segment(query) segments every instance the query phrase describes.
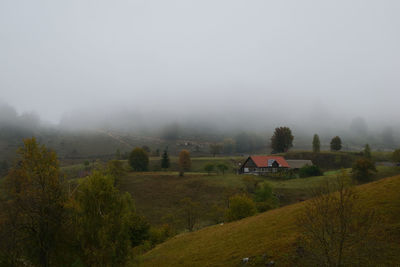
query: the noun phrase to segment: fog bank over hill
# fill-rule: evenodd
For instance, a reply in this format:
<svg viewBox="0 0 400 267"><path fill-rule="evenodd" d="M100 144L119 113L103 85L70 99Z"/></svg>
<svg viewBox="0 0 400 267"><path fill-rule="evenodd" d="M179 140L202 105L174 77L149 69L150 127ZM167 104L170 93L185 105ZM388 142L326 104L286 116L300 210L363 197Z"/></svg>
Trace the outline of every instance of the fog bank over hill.
<svg viewBox="0 0 400 267"><path fill-rule="evenodd" d="M276 126L286 125L292 128L297 139L318 133L327 138L337 135L344 135L359 142L396 139L399 131L398 105L400 82L400 39L397 33L400 26L400 18L396 11L400 9L400 2L395 0L336 1L330 2L312 0L266 1L212 0L196 1L176 0L132 1L124 0L111 4L107 1L21 1L4 0L0 4L0 98L14 108L18 113L3 113L2 125L17 121L19 125L44 125L43 121L53 123L52 128L67 131L105 129L159 136L165 127L177 124L182 128L200 132L213 132L217 135L233 135L242 131L270 134Z"/></svg>
<svg viewBox="0 0 400 267"><path fill-rule="evenodd" d="M378 120L372 117L359 115L352 117L348 115L331 113L325 109L310 108L309 110L298 110L294 109L286 110L283 106L282 109L256 106L250 110L243 106L227 108L220 108L204 107L204 111L196 110L188 107L178 111L171 110L160 107L156 107L151 110L145 111L124 109L106 108L103 110L84 110L71 112L62 117L58 127L66 129L91 129L102 128L129 131L145 129L153 130L160 127L174 123L189 125L210 126L218 130L226 131L237 130L244 130L254 132L270 130L281 125L289 125L307 133L321 132L350 131L363 136L369 132L374 133L389 125L394 128L399 128L400 124L394 120L389 118Z"/></svg>
<svg viewBox="0 0 400 267"><path fill-rule="evenodd" d="M271 135L275 128L281 126L290 126L295 136L295 143L308 143L313 133L318 133L323 141L328 142L334 135L339 135L345 138L347 142L355 143L361 145L367 143L386 143L392 147L399 141L400 126L396 123L384 121L374 121L361 116L351 118L346 116L330 113L325 109L321 110L311 109L306 112L302 111L291 113L293 111L274 109L266 110L266 107L259 107L252 110L236 109L231 108L230 112L209 108L201 114L193 109L178 111L155 109L147 113L142 111L125 109L111 108L96 111L92 109L71 112L64 116L58 124L44 123L35 112L19 114L12 106L2 103L0 107L1 112L0 119L0 126L4 129L13 129L32 134L45 130L54 132L75 133L91 131L112 131L127 134L158 137L168 139L201 139L211 141L219 140L228 137L233 137L241 132L254 133L264 136L267 141L267 135Z"/></svg>

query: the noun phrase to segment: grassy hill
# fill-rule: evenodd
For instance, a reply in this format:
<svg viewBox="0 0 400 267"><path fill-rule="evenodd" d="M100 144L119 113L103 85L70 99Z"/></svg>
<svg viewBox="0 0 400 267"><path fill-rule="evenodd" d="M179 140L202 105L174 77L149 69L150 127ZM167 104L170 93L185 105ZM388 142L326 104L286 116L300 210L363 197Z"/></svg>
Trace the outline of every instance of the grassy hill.
<svg viewBox="0 0 400 267"><path fill-rule="evenodd" d="M235 222L204 228L195 232L181 234L158 246L143 256L141 262L143 266L240 266L240 260L245 257L250 257L266 254L277 263L277 266L293 266L293 258L296 248L296 240L299 235L295 222L298 214L304 208L305 202L296 204L273 210ZM400 236L400 176L395 176L357 187L357 191L365 209L375 209L377 215L382 218L381 225L386 234L380 237L392 248L389 256L376 259L376 266L398 266L400 262L400 248L399 244Z"/></svg>

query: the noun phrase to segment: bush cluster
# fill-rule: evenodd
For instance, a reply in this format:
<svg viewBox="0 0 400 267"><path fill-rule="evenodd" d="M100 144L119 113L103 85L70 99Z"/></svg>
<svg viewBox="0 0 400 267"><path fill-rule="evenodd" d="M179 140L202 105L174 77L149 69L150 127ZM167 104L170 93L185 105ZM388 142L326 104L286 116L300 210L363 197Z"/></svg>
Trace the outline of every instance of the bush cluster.
<svg viewBox="0 0 400 267"><path fill-rule="evenodd" d="M300 168L299 172L299 176L302 178L314 176L321 176L323 174L319 167L315 165L306 165L301 168Z"/></svg>

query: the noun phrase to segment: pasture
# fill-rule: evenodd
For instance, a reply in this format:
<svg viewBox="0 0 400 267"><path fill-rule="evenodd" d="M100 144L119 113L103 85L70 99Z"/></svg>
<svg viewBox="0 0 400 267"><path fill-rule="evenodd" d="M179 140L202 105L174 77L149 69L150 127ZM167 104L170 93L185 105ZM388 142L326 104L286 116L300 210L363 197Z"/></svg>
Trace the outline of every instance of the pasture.
<svg viewBox="0 0 400 267"><path fill-rule="evenodd" d="M179 226L179 201L185 197L189 197L200 204L200 221L198 225L199 228L208 225L215 224L215 211L212 207L220 207L225 208L229 197L236 193L245 192L245 184L242 179L246 176L229 173L224 175L220 174L207 175L206 173L193 172L187 173L181 178L177 172L143 172L139 173L129 172L123 177L118 182L120 190L125 191L130 193L135 201L138 212L145 216L152 224L158 225L164 223L174 223ZM337 171L325 172L323 176L310 177L306 178L285 179L251 176L260 183L268 182L273 188L274 193L278 196L280 202L280 206L284 206L305 200L311 197L313 188L317 187L330 180L335 179ZM396 174L400 174L400 168L392 167L379 166L376 179L391 176Z"/></svg>

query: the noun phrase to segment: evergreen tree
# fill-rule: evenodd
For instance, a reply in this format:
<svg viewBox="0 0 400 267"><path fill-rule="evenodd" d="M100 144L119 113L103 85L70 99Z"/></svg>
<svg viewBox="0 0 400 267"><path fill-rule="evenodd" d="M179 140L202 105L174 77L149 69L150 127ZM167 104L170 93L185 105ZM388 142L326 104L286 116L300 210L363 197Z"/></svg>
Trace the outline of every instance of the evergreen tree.
<svg viewBox="0 0 400 267"><path fill-rule="evenodd" d="M168 169L170 166L170 162L168 153L167 149L165 149L162 155L161 164L161 168L164 169Z"/></svg>
<svg viewBox="0 0 400 267"><path fill-rule="evenodd" d="M361 158L356 161L353 165L352 170L352 176L356 181L361 182L367 182L372 180L373 176L377 171L374 163L369 159L365 158Z"/></svg>
<svg viewBox="0 0 400 267"><path fill-rule="evenodd" d="M335 136L337 137L334 137L331 141L330 145L331 151L337 151L341 150L342 146L342 142L339 136Z"/></svg>
<svg viewBox="0 0 400 267"><path fill-rule="evenodd" d="M318 135L316 134L314 134L312 145L313 145L313 152L317 153L320 152L320 140Z"/></svg>
<svg viewBox="0 0 400 267"><path fill-rule="evenodd" d="M400 163L400 149L396 149L392 154L392 161L396 163Z"/></svg>
<svg viewBox="0 0 400 267"><path fill-rule="evenodd" d="M372 155L371 154L371 150L369 144L366 144L363 152L365 158L371 159Z"/></svg>

